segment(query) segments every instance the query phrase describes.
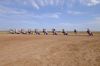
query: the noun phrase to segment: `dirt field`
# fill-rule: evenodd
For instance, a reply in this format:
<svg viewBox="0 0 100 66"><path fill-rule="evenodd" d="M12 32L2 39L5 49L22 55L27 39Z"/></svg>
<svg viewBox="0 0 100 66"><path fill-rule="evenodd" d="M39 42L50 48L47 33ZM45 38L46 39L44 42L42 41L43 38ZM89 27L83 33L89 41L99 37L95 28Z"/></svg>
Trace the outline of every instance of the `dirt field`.
<svg viewBox="0 0 100 66"><path fill-rule="evenodd" d="M92 37L86 35L81 33L82 34L74 35L65 36L63 35L59 35L55 36L51 35L24 35L8 34L0 34L0 66L100 66L100 33L94 33L96 34Z"/></svg>

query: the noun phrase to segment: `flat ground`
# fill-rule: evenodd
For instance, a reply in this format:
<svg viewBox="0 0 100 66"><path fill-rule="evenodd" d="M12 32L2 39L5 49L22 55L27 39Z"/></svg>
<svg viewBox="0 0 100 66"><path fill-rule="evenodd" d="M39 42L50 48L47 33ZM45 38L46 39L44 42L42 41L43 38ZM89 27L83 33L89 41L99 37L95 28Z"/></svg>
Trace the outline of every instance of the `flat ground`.
<svg viewBox="0 0 100 66"><path fill-rule="evenodd" d="M100 33L95 33L93 37L87 36L87 34L83 33L77 34L79 35L70 34L69 36L59 35L55 36L51 35L25 35L9 34L2 34L1 32L0 37L0 66L100 66Z"/></svg>

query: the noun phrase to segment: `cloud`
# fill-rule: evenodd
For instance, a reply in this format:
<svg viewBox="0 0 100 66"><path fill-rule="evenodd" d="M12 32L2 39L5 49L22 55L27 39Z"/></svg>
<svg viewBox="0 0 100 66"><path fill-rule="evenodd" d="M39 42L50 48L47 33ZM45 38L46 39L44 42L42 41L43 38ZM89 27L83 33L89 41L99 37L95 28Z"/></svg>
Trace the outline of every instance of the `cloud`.
<svg viewBox="0 0 100 66"><path fill-rule="evenodd" d="M60 16L57 14L50 14L52 15L49 15L47 16L53 18L58 19Z"/></svg>
<svg viewBox="0 0 100 66"><path fill-rule="evenodd" d="M68 12L67 10L67 14L74 15L80 15L85 14L85 13L78 11L73 11L69 10Z"/></svg>
<svg viewBox="0 0 100 66"><path fill-rule="evenodd" d="M100 16L96 17L92 20L95 24L96 23L100 24Z"/></svg>
<svg viewBox="0 0 100 66"><path fill-rule="evenodd" d="M76 3L80 4L81 2L81 5L93 6L94 5L100 4L100 0L0 0L1 3L6 4L10 4L8 5L13 4L21 5L25 6L23 5L29 6L29 5L33 7L33 8L38 10L43 7L48 6L52 6L59 7L63 8L61 7L65 7L68 8L66 7L72 8Z"/></svg>
<svg viewBox="0 0 100 66"><path fill-rule="evenodd" d="M80 4L81 3L88 6L93 6L99 4L100 4L100 0L80 0Z"/></svg>
<svg viewBox="0 0 100 66"><path fill-rule="evenodd" d="M10 3L8 4L17 3L19 5L30 5L34 8L39 9L42 7L49 6L56 6L65 7L66 4L66 7L73 7L76 3L80 4L81 2L81 5L93 6L99 4L100 4L100 0L0 0L1 3L7 4Z"/></svg>
<svg viewBox="0 0 100 66"><path fill-rule="evenodd" d="M39 5L41 6L45 6L48 2L46 3L45 1L47 0L38 0Z"/></svg>
<svg viewBox="0 0 100 66"><path fill-rule="evenodd" d="M33 14L32 18L33 16L33 18L44 19L49 19L47 18L51 19L50 18L52 19L56 19L60 18L61 13L49 13L45 14Z"/></svg>
<svg viewBox="0 0 100 66"><path fill-rule="evenodd" d="M27 4L26 3L29 5L32 5L34 7L32 8L40 9L41 7L50 6L60 6L64 5L64 3L68 0L24 0L22 1L18 0L14 0L14 2L21 3Z"/></svg>
<svg viewBox="0 0 100 66"><path fill-rule="evenodd" d="M39 9L40 8L36 1L32 0L31 1L31 3L34 8Z"/></svg>
<svg viewBox="0 0 100 66"><path fill-rule="evenodd" d="M35 18L40 18L38 19L42 18L40 19L45 18L49 18L58 19L60 17L61 13L54 12L54 13L51 12L39 14L34 13L33 15L33 12L29 12L29 10L22 8L17 7L13 8L14 7L6 6L1 4L0 7L0 14L7 14L5 15L10 14L11 17L12 14L16 16L17 15L23 15L27 17L29 16ZM25 6L30 5L34 8L39 9L42 7L49 5L57 5L54 3L58 3L56 4L60 3L60 0L51 0L53 1L49 0L40 0L42 1L38 0L12 0L14 1L10 0L9 0L10 2L8 3L14 3L12 2L16 3L15 2L18 4L23 3L20 5L27 5ZM6 5L6 0L2 0L4 2L5 2Z"/></svg>
<svg viewBox="0 0 100 66"><path fill-rule="evenodd" d="M90 19L86 21L86 24L92 25L97 26L95 25L100 25L100 16L95 16Z"/></svg>
<svg viewBox="0 0 100 66"><path fill-rule="evenodd" d="M0 6L0 14L14 14L18 15L25 14L27 12L25 10L21 9L20 10L15 8L9 8L4 6Z"/></svg>
<svg viewBox="0 0 100 66"><path fill-rule="evenodd" d="M67 9L67 5L69 7L73 7L73 6L76 2L80 3L79 2L82 4L86 4L84 5L91 6L96 5L100 3L100 0L8 0L10 1L6 0L0 0L0 2L6 3L4 5L8 3L8 2L12 4L13 3L18 3L16 4L15 4L15 8L10 8L13 6L9 4L11 6L2 6L2 4L0 4L0 13L6 13L19 14L23 14L27 12L31 12L30 11L32 12L32 10L34 11L36 11L32 9L36 9L39 11L39 9L41 9L40 11L42 12L42 8L44 7L45 8L47 6L53 6L58 8L59 6L59 8L62 7L60 8L64 7L64 9ZM67 10L67 14L74 15L80 15L85 14L83 12L75 11L73 11ZM54 15L52 16L57 18L59 16L56 15ZM17 6L19 7L16 6L17 5L23 6L21 7ZM48 12L52 13L51 12L51 11L48 10ZM28 10L29 8L30 10Z"/></svg>

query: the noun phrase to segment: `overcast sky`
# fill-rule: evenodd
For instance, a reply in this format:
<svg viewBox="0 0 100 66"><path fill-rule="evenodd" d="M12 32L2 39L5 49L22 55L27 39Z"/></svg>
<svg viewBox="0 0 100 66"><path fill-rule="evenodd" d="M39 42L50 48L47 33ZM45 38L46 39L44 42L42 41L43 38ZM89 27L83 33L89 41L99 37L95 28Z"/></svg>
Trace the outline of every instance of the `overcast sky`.
<svg viewBox="0 0 100 66"><path fill-rule="evenodd" d="M74 28L80 30L86 30L88 28L92 29L90 30L100 31L100 0L0 0L0 30L3 30L13 28L19 29L22 28L27 29L31 28L33 29L37 28L40 29L45 28L50 29L54 28L58 29L58 30L63 28L67 30L73 30Z"/></svg>

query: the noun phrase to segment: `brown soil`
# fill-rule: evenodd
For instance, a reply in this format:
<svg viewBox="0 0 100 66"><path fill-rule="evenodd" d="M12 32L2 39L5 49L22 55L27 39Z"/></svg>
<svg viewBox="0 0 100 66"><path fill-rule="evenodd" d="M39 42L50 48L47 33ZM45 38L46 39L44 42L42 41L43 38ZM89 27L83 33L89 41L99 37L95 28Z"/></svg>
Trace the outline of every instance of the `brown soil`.
<svg viewBox="0 0 100 66"><path fill-rule="evenodd" d="M100 66L100 33L97 33L92 37L85 35L68 35L70 36L59 35L55 36L51 35L24 35L8 34L0 34L0 66Z"/></svg>

